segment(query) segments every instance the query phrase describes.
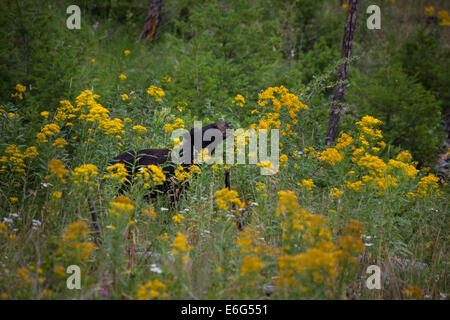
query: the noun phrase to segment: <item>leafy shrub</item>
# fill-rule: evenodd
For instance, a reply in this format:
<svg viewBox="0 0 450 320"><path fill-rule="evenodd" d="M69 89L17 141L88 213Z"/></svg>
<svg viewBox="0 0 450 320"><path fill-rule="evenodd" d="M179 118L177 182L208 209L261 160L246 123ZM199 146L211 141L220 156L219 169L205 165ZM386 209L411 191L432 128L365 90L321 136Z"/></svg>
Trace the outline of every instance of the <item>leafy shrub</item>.
<svg viewBox="0 0 450 320"><path fill-rule="evenodd" d="M432 93L426 89L414 79L405 74L399 64L388 65L384 64L371 75L359 75L351 78L351 86L348 92L348 101L356 106L357 111L360 115L371 114L383 121L383 129L388 142L409 150L413 153L415 159L424 164L431 163L441 145L443 132L441 121L440 105Z"/></svg>

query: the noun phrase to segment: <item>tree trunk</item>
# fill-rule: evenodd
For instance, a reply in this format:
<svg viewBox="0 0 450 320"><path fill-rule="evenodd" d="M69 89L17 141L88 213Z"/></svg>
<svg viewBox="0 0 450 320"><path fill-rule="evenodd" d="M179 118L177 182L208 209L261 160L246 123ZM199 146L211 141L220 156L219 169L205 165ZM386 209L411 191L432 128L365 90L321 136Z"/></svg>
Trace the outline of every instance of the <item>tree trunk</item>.
<svg viewBox="0 0 450 320"><path fill-rule="evenodd" d="M142 32L140 36L140 40L146 39L152 42L157 32L157 30L161 22L161 0L149 0L149 6L147 16L145 20L144 27Z"/></svg>
<svg viewBox="0 0 450 320"><path fill-rule="evenodd" d="M342 46L341 58L345 60L343 64L339 67L337 79L338 83L334 91L333 102L331 107L326 140L325 142L329 147L336 139L341 112L341 105L344 100L344 97L346 85L346 81L348 76L349 58L351 54L352 44L358 13L357 8L358 0L349 0L348 10L347 15Z"/></svg>

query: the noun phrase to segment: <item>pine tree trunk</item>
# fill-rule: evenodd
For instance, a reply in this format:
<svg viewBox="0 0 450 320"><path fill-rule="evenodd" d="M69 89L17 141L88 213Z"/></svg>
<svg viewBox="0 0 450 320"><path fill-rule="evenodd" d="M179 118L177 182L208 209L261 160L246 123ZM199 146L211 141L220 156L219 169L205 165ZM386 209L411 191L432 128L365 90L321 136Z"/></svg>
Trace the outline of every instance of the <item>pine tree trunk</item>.
<svg viewBox="0 0 450 320"><path fill-rule="evenodd" d="M146 39L152 42L157 32L157 30L161 22L161 0L149 0L149 6L147 16L145 20L144 27L142 32L140 36L140 40Z"/></svg>
<svg viewBox="0 0 450 320"><path fill-rule="evenodd" d="M346 60L339 68L337 80L339 82L334 91L333 102L331 107L326 140L326 145L331 145L336 139L341 112L342 103L344 99L346 85L346 81L348 77L349 58L351 54L352 44L355 29L357 20L358 12L357 10L358 0L349 0L348 10L347 15L342 46L341 58Z"/></svg>

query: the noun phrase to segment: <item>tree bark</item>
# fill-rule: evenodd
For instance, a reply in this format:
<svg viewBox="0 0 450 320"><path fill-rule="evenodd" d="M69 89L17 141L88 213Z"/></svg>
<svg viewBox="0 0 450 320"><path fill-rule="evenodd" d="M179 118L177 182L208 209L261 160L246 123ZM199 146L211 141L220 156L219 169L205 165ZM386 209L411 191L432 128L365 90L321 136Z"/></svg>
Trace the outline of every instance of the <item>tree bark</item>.
<svg viewBox="0 0 450 320"><path fill-rule="evenodd" d="M161 22L161 0L149 0L149 6L147 16L145 20L144 27L142 32L140 36L140 40L146 39L149 41L153 41L157 32L159 26Z"/></svg>
<svg viewBox="0 0 450 320"><path fill-rule="evenodd" d="M340 120L342 103L344 100L346 85L346 81L348 77L349 58L351 54L352 44L355 29L357 20L358 12L357 10L358 0L349 0L347 16L344 31L343 43L342 44L341 59L345 59L344 63L339 67L337 79L338 83L334 91L333 102L331 108L326 138L325 142L328 146L335 142L338 129L338 125Z"/></svg>

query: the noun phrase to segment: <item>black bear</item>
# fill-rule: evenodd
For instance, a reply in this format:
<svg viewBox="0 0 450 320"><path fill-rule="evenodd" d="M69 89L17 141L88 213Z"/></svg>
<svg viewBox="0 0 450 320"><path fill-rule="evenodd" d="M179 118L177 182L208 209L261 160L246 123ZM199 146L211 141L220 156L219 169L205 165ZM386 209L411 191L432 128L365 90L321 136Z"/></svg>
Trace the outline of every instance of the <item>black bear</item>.
<svg viewBox="0 0 450 320"><path fill-rule="evenodd" d="M155 189L150 192L148 196L154 198L158 192L167 193L171 204L175 203L181 191L188 186L187 182L178 183L175 175L175 171L180 164L184 169L192 165L196 165L194 159L194 155L202 151L198 149L207 149L210 154L214 153L216 146L222 141L217 141L213 135L209 140L205 138L205 132L210 129L218 129L221 134L221 140L226 139L226 132L232 122L221 122L207 125L201 128L201 133L198 131L200 128L194 128L189 131L189 136L184 138L182 150L188 150L189 155L185 157L183 162L177 164L171 161L171 153L170 149L144 149L136 151L132 150L127 151L113 158L109 165L120 163L124 164L128 174L126 178L125 182L119 192L122 193L129 188L133 176L138 172L139 168L150 165L163 166L162 170L166 176L166 180L162 185L158 185ZM201 144L194 142L198 135L201 139ZM182 151L179 156L183 156Z"/></svg>

